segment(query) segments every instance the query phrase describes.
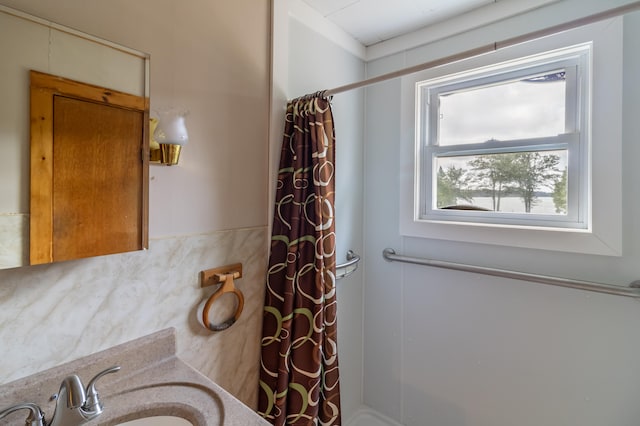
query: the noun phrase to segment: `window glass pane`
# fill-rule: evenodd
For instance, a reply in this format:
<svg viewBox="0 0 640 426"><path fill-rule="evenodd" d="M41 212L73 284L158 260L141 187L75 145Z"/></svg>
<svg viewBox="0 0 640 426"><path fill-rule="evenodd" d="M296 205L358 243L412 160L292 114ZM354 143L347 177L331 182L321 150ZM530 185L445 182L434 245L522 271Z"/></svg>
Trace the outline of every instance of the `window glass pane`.
<svg viewBox="0 0 640 426"><path fill-rule="evenodd" d="M480 143L491 140L507 140L554 136L565 132L565 73L561 71L554 71L539 75L531 76L523 79L448 93L440 93L439 128L438 145L446 145Z"/></svg>
<svg viewBox="0 0 640 426"><path fill-rule="evenodd" d="M567 150L547 151L523 152L462 156L436 157L434 164L436 187L435 208L441 209L494 211L508 213L525 213L545 215L567 215Z"/></svg>

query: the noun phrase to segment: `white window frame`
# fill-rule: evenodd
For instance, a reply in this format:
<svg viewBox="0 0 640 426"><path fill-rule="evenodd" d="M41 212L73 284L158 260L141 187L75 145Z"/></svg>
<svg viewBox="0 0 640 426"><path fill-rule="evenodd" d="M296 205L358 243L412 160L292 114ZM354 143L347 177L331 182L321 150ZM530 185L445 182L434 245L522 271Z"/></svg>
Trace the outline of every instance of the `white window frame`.
<svg viewBox="0 0 640 426"><path fill-rule="evenodd" d="M416 133L419 138L421 180L417 216L420 220L453 221L517 225L527 227L587 228L587 202L589 194L587 186L589 171L588 157L589 133L580 129L588 120L587 114L589 102L589 74L591 42L533 56L457 74L416 83ZM545 215L530 213L485 212L464 210L442 210L435 206L436 181L432 178L435 174L436 158L440 157L491 154L510 152L541 152L551 150L566 150L568 157L568 215ZM515 140L439 146L438 141L439 95L505 81L514 81L530 75L561 70L566 71L564 133L554 136L523 140Z"/></svg>
<svg viewBox="0 0 640 426"><path fill-rule="evenodd" d="M617 256L622 256L621 208L622 202L621 184L622 104L622 18L615 18L477 57L418 73L402 79L402 104L400 224L400 234L407 236L550 250ZM416 88L418 82L448 78L477 70L480 75L488 67L569 47L588 44L592 46L591 73L584 82L589 85L591 98L587 103L583 117L578 117L580 132L586 139L577 142L583 166L578 169L580 176L568 179L570 183L579 181L580 188L572 191L580 194L582 206L578 217L569 217L569 224L534 219L528 222L504 220L500 223L490 220L469 220L469 212L451 210L440 212L425 208L425 202L432 202L427 191L433 191L433 182L422 186L423 178L431 176L431 161L422 161L427 157L431 158L434 151L451 147L426 147L421 132L429 132L420 126L420 117L417 113L420 109ZM567 144L577 143L573 139L574 131L563 135Z"/></svg>

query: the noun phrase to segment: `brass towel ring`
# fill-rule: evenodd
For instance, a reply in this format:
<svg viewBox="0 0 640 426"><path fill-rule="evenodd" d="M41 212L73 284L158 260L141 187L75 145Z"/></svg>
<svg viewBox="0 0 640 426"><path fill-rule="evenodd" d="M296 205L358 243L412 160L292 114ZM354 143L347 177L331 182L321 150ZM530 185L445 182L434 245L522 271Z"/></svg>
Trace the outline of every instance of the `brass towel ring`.
<svg viewBox="0 0 640 426"><path fill-rule="evenodd" d="M219 283L222 283L221 287L215 292L204 302L200 306L198 312L198 320L202 325L212 331L221 331L227 329L238 320L242 312L244 305L244 295L234 284L234 278L238 278L242 275L238 272L223 274L215 274L213 278ZM216 325L210 321L209 314L214 302L226 293L234 293L238 301L236 310L232 317Z"/></svg>

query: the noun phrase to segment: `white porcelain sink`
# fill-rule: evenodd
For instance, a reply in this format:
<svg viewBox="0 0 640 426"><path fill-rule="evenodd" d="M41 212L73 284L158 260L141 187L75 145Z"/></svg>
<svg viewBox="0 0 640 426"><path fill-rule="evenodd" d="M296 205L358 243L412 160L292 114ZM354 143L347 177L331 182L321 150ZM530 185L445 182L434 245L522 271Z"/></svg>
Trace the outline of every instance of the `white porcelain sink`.
<svg viewBox="0 0 640 426"><path fill-rule="evenodd" d="M185 419L180 417L172 416L154 416L152 417L147 417L125 422L126 423L120 423L119 426L193 426L193 424Z"/></svg>

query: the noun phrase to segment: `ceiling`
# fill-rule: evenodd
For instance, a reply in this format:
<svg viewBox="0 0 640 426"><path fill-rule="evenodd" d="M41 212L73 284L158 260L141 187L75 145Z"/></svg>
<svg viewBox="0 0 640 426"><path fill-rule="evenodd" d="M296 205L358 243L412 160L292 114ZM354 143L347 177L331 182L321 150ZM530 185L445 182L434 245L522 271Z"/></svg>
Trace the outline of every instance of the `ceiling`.
<svg viewBox="0 0 640 426"><path fill-rule="evenodd" d="M302 0L307 4L361 43L366 47L416 30L493 3L510 0Z"/></svg>

